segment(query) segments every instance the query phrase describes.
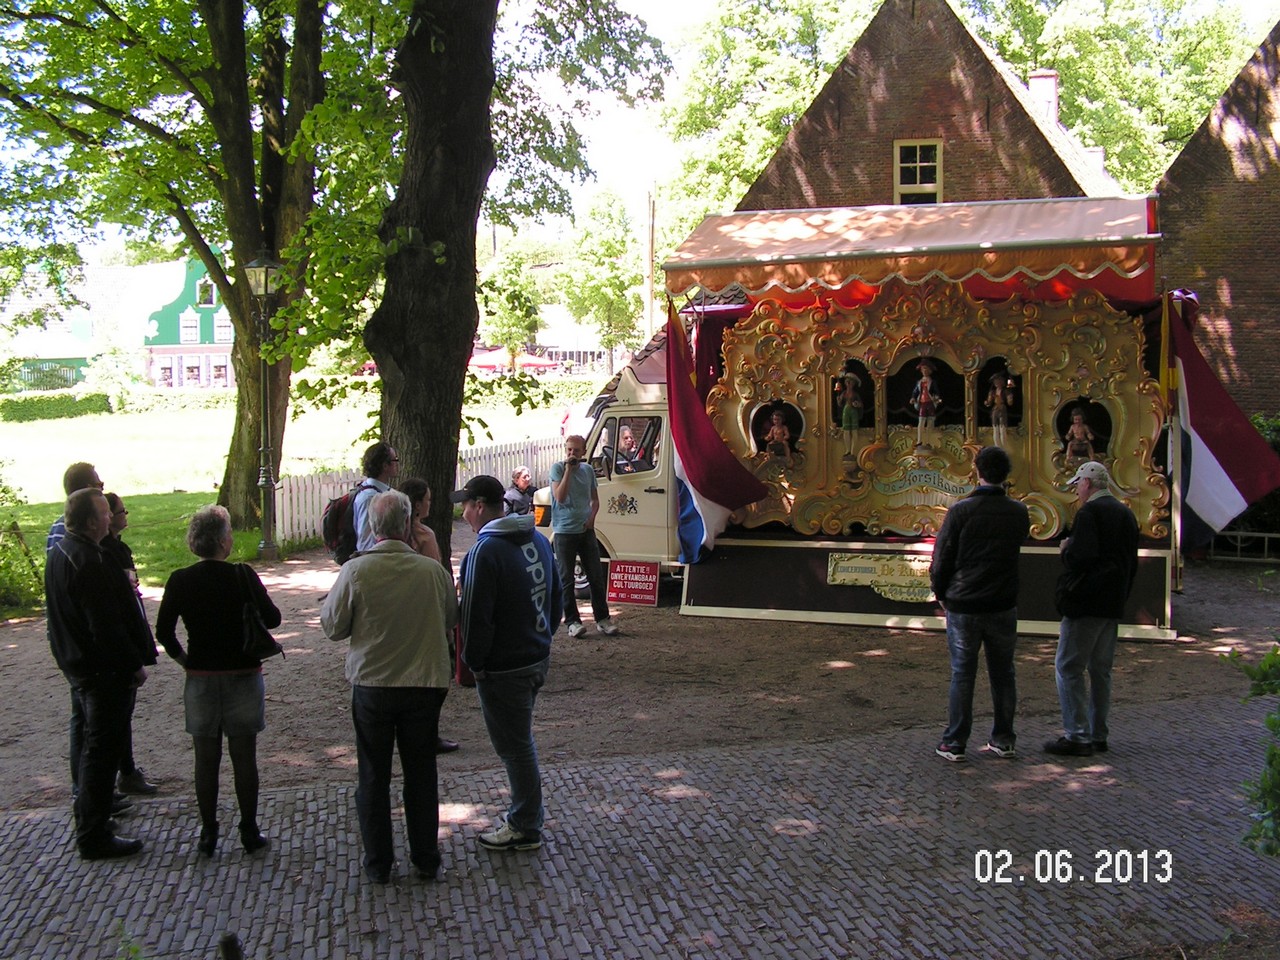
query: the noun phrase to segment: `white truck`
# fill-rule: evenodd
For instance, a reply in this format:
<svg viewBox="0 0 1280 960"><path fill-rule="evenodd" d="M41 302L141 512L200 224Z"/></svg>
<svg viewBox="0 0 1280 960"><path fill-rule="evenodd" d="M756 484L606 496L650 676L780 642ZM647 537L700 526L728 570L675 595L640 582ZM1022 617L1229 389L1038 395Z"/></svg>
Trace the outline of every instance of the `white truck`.
<svg viewBox="0 0 1280 960"><path fill-rule="evenodd" d="M679 572L676 515L676 496L662 348L666 338L659 336L635 357L592 403L588 411L592 422L585 439L588 459L596 473L601 503L595 529L603 558L657 561L664 572ZM550 536L550 487L535 492L534 509L537 526ZM579 592L585 588L585 579L579 576ZM629 435L634 446L618 440Z"/></svg>

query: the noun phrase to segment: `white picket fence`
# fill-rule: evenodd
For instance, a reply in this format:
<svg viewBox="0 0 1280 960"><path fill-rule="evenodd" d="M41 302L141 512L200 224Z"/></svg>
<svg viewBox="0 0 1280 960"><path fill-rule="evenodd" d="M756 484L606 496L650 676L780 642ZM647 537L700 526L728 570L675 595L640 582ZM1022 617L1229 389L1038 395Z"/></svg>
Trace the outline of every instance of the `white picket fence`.
<svg viewBox="0 0 1280 960"><path fill-rule="evenodd" d="M328 502L352 487L362 477L358 471L346 470L298 477L284 476L277 484L276 494L277 540L282 543L320 537L323 511ZM563 455L563 438L557 437L520 440L506 443L462 448L454 488L460 488L469 477L482 474L492 475L507 485L516 466L524 464L532 471L534 488L546 484L551 465Z"/></svg>

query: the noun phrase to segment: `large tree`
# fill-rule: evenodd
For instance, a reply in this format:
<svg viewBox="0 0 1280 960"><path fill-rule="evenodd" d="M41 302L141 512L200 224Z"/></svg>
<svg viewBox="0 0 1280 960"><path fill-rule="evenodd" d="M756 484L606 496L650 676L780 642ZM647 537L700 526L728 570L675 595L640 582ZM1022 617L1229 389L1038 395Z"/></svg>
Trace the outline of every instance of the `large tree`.
<svg viewBox="0 0 1280 960"><path fill-rule="evenodd" d="M92 236L101 222L114 222L142 235L181 232L190 251L201 260L228 309L237 335L231 357L238 385L237 414L220 495L240 526L256 515L258 447L261 423L259 345L262 338L241 268L261 253L277 258L299 238L313 204L314 172L310 151L297 149L303 119L324 94L320 65L324 6L321 0L246 5L240 0L199 0L194 8L183 0L60 0L45 5L19 0L0 8L0 128L15 148L2 172L9 244L21 246L38 239ZM284 358L269 368L274 436L283 434L291 363ZM296 276L303 269L296 255L288 265ZM295 283L286 298L302 292Z"/></svg>
<svg viewBox="0 0 1280 960"><path fill-rule="evenodd" d="M388 250L382 299L364 331L364 340L383 375L382 424L385 437L399 450L403 473L420 475L439 493L433 500L431 523L447 553L451 508L443 492L451 487L455 474L466 369L478 323L476 292L476 226L489 176L499 159L494 147L494 130L511 153L499 190L510 202L495 207L494 219L568 203L558 180L536 175L548 167L586 175L580 140L568 119L581 104L571 99L558 120L516 106L538 100L530 78L538 74L557 78L564 88L583 92L608 91L626 101L658 93L666 60L640 20L619 11L612 0L530 0L517 8L521 18L495 52L498 0L414 0L405 35L396 52L395 85L404 109L403 172L378 234Z"/></svg>
<svg viewBox="0 0 1280 960"><path fill-rule="evenodd" d="M485 204L494 222L570 207L564 179L584 180L591 174L573 121L590 93L605 90L627 100L657 96L667 62L641 22L618 11L612 0L531 0L503 5L509 16L494 50L495 0L475 4L372 0L337 5L319 0L201 0L195 7L172 0L20 0L0 10L0 129L23 146L0 171L0 195L14 244L91 234L100 222L117 222L141 236L160 236L178 229L218 285L236 328L237 415L221 495L239 526L256 517L260 336L239 269L262 252L286 264L290 276L264 353L271 360L272 432L278 468L292 370L320 343L359 336L386 278L382 309L370 335L385 376L383 427L393 437L429 410L431 438L402 441L410 470L429 471L414 450L430 447L430 476L449 482L441 465L455 450L465 356L475 329L474 208L496 159L503 176ZM323 385L302 383L304 396L324 396ZM451 441L436 445L434 431L453 429ZM441 133L465 137L455 145L440 142ZM439 73L443 61L464 74Z"/></svg>

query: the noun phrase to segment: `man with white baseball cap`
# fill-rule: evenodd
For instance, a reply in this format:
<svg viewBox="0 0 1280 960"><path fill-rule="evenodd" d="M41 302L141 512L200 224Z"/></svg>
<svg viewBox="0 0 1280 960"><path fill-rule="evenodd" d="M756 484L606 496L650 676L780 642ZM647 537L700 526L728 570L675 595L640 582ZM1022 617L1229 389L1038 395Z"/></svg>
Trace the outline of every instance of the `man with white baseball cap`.
<svg viewBox="0 0 1280 960"><path fill-rule="evenodd" d="M1108 750L1108 720L1112 670L1120 621L1136 574L1139 531L1133 512L1110 492L1110 475L1105 465L1092 459L1080 465L1068 484L1074 486L1079 506L1071 533L1061 542L1060 551L1064 569L1058 581L1055 600L1062 617L1055 669L1065 735L1044 745L1045 752L1061 756L1088 756Z"/></svg>

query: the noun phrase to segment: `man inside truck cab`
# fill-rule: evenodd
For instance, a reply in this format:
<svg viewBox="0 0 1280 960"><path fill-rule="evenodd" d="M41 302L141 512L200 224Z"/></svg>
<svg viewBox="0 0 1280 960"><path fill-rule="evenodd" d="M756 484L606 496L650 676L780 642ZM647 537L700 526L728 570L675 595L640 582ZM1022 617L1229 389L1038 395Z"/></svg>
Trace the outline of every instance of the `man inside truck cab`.
<svg viewBox="0 0 1280 960"><path fill-rule="evenodd" d="M550 472L553 548L561 584L564 618L569 636L577 638L586 631L578 611L574 588L574 561L579 562L588 581L597 631L607 636L617 635L618 629L610 617L605 580L594 527L600 505L595 470L585 461L586 443L582 435L570 435L565 440L566 458L552 465Z"/></svg>

